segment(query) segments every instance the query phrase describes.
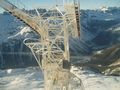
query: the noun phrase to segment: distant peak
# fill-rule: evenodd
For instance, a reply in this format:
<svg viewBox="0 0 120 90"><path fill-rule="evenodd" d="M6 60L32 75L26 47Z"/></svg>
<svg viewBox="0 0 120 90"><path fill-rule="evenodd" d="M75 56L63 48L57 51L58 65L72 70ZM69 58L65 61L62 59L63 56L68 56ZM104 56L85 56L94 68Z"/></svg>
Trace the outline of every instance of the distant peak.
<svg viewBox="0 0 120 90"><path fill-rule="evenodd" d="M100 7L100 10L104 12L105 12L109 9L108 8L107 6L104 6Z"/></svg>

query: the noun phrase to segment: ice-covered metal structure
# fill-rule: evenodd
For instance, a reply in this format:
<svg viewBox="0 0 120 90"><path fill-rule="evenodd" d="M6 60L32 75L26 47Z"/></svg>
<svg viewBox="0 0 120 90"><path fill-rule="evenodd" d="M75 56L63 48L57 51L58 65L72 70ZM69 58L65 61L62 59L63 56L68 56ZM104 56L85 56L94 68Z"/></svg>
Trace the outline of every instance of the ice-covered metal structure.
<svg viewBox="0 0 120 90"><path fill-rule="evenodd" d="M70 61L69 42L69 37L75 38L79 38L80 34L80 9L79 0L56 0L56 5L51 8L41 15L36 9L38 16L39 17L35 18L31 16L22 10L17 7L9 1L7 0L0 0L0 7L1 7L6 10L11 14L21 20L29 26L36 32L40 35L40 38L38 39L30 39L28 38L24 40L24 44L28 46L31 50L37 61L44 74L45 88L45 90L82 90L84 89L82 83L80 79L70 72L70 68L71 66Z"/></svg>

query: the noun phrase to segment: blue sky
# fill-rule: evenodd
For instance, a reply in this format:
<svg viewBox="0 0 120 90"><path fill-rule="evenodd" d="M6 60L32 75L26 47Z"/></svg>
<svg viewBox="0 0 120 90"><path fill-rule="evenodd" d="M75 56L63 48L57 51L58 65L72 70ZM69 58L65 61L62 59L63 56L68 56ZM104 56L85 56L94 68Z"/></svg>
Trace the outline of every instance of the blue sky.
<svg viewBox="0 0 120 90"><path fill-rule="evenodd" d="M100 8L102 6L107 6L110 7L108 6L113 7L115 6L120 7L120 0L80 0L80 4L82 9L93 9ZM27 5L28 8L33 7L31 8L43 6L45 5L49 7L53 5L51 4L55 4L55 0L8 0L12 2L12 1L16 1L24 3L26 7ZM1 7L0 10L1 11L2 11Z"/></svg>
<svg viewBox="0 0 120 90"><path fill-rule="evenodd" d="M100 8L102 6L114 7L115 6L120 7L120 0L80 0L81 2L81 8L85 9L89 9Z"/></svg>
<svg viewBox="0 0 120 90"><path fill-rule="evenodd" d="M98 8L102 6L118 6L116 7L120 6L120 0L80 0L81 8L84 9L91 9ZM17 0L20 1L26 1L26 4L29 5L33 6L33 4L38 6L43 5L45 5L50 6L48 5L52 6L50 5L55 4L56 0ZM62 0L60 0L60 1L61 1ZM71 1L72 1L73 0L71 0Z"/></svg>

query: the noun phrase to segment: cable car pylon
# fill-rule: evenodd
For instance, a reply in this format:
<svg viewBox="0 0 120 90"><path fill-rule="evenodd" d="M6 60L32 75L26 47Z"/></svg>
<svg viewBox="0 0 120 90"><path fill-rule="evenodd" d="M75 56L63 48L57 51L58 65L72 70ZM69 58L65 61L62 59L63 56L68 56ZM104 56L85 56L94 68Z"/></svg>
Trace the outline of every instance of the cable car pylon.
<svg viewBox="0 0 120 90"><path fill-rule="evenodd" d="M80 34L80 14L79 8L80 10L79 4L79 0L64 0L64 3L63 8L66 10L64 11L59 8L59 4L54 6L48 11L47 11L41 15L39 14L40 19L37 20L17 7L7 0L0 0L0 7L1 7L7 11L12 15L16 17L25 23L29 26L35 31L39 34L40 38L39 39L35 39L27 38L23 41L24 44L30 48L35 58L43 72L44 76L44 80L45 90L84 90L84 89L81 83L82 83L80 79L72 74L70 71L71 65L70 60L69 41L69 37L75 37L79 38ZM72 1L72 3L68 3L68 1ZM61 1L63 0L59 0Z"/></svg>

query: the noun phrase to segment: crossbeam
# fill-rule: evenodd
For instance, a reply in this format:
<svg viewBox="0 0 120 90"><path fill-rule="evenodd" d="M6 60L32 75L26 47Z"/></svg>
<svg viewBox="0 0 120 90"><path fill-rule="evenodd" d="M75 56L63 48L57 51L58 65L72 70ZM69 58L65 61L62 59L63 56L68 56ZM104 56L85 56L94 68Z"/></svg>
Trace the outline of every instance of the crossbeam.
<svg viewBox="0 0 120 90"><path fill-rule="evenodd" d="M35 19L33 18L28 14L24 12L14 5L8 1L6 0L0 0L0 7L1 7L10 13L14 16L21 20L29 26L36 32L41 36L44 37L48 34L47 33L42 26L40 26L39 22Z"/></svg>

